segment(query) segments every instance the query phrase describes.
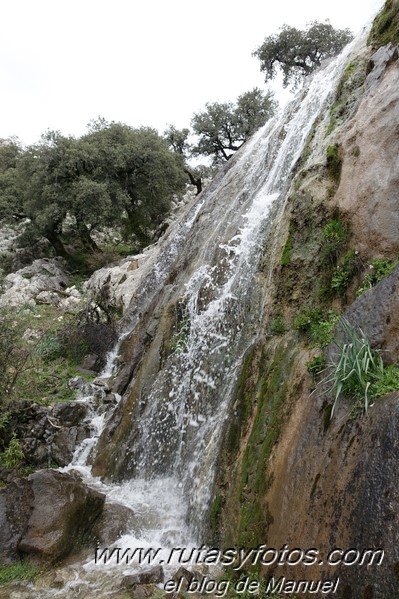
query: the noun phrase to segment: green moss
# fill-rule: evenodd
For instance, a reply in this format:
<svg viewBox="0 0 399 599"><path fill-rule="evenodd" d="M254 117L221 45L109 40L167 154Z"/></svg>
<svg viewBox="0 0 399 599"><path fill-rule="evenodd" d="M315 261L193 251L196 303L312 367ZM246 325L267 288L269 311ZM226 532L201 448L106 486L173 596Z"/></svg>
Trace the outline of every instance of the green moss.
<svg viewBox="0 0 399 599"><path fill-rule="evenodd" d="M18 581L28 581L33 579L37 575L39 571L37 567L27 561L23 561L21 562L17 562L0 568L0 585L4 585L10 583Z"/></svg>
<svg viewBox="0 0 399 599"><path fill-rule="evenodd" d="M267 531L271 521L271 517L267 507L264 502L265 495L272 481L272 474L267 470L268 460L272 450L279 437L286 417L287 409L286 401L289 396L290 372L293 363L294 351L288 348L282 339L271 354L272 358L264 357L263 375L258 384L256 395L256 408L251 433L246 444L241 466L238 492L239 494L240 511L237 535L237 544L247 547L254 547L264 542L267 537Z"/></svg>
<svg viewBox="0 0 399 599"><path fill-rule="evenodd" d="M287 266L290 262L291 258L291 254L293 245L293 241L291 235L289 235L285 244L282 255L281 260L281 265L283 266Z"/></svg>
<svg viewBox="0 0 399 599"><path fill-rule="evenodd" d="M341 174L342 166L342 160L340 156L339 146L337 144L333 146L328 146L326 151L327 165L327 169L332 179L337 183L339 182Z"/></svg>
<svg viewBox="0 0 399 599"><path fill-rule="evenodd" d="M209 529L209 542L212 544L218 544L219 540L220 520L222 510L223 500L221 494L217 494L214 498L211 504L208 515Z"/></svg>
<svg viewBox="0 0 399 599"><path fill-rule="evenodd" d="M397 0L387 0L383 7L374 20L368 39L368 44L376 49L391 42L394 46L399 44L399 4Z"/></svg>

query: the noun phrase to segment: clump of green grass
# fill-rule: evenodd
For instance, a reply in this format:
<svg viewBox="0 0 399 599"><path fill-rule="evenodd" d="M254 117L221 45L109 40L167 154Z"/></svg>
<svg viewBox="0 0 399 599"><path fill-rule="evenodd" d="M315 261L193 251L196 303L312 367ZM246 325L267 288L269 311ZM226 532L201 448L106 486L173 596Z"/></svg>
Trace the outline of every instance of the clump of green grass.
<svg viewBox="0 0 399 599"><path fill-rule="evenodd" d="M321 250L321 255L322 259L334 263L336 262L344 247L348 241L349 235L348 227L338 218L334 218L324 226L321 232L322 245Z"/></svg>
<svg viewBox="0 0 399 599"><path fill-rule="evenodd" d="M28 561L20 561L0 568L0 585L3 585L18 581L30 581L37 575L39 571L38 567L32 564Z"/></svg>
<svg viewBox="0 0 399 599"><path fill-rule="evenodd" d="M342 394L348 395L354 399L361 399L364 407L364 411L367 412L370 400L370 386L384 376L384 367L380 350L372 349L366 336L360 328L358 334L355 329L347 320L343 319L342 324L343 332L347 341L337 346L339 351L337 362L330 365L331 373L329 380L332 384L331 390L334 394L334 401L331 412L331 418L333 415L338 401Z"/></svg>
<svg viewBox="0 0 399 599"><path fill-rule="evenodd" d="M283 318L281 315L277 315L270 319L268 330L271 335L276 335L276 336L284 334L286 329L285 328L285 323Z"/></svg>
<svg viewBox="0 0 399 599"><path fill-rule="evenodd" d="M0 464L7 468L14 468L20 464L26 458L22 449L20 441L17 438L14 432L8 446L3 453L0 454Z"/></svg>
<svg viewBox="0 0 399 599"><path fill-rule="evenodd" d="M368 271L364 277L362 286L356 291L357 298L363 293L373 287L379 282L393 271L398 264L398 260L391 260L381 258L383 259L375 259L370 261L368 265Z"/></svg>
<svg viewBox="0 0 399 599"><path fill-rule="evenodd" d="M325 360L323 355L317 355L319 356L315 356L310 360L306 364L308 372L314 376L315 376L321 373L325 368Z"/></svg>

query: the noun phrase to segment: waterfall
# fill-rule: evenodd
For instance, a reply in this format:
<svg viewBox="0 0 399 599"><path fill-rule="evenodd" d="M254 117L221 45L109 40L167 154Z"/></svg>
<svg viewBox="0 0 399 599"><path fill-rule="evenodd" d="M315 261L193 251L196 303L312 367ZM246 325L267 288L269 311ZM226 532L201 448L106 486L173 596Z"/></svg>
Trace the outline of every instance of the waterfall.
<svg viewBox="0 0 399 599"><path fill-rule="evenodd" d="M142 359L124 396L120 400L115 414L97 419L99 439L94 460L95 467L106 463L106 484L92 477L86 462L88 451L78 450L71 468L80 467L89 483L106 492L110 500L122 501L142 516L140 529L118 541L118 546L172 546L177 542L187 545L200 542L204 517L210 502L219 447L224 425L230 413L234 388L245 353L256 337L264 317L265 289L257 285L261 260L269 251L266 241L271 239L293 178L296 166L315 122L328 108L354 42L335 60L314 74L295 100L257 132L229 162L211 185L190 205L180 219L158 243L146 267L127 314L125 339L139 327L147 306L152 306L157 313L158 327L145 351L152 359ZM171 313L175 322L172 335L162 335ZM113 371L108 363L107 375Z"/></svg>

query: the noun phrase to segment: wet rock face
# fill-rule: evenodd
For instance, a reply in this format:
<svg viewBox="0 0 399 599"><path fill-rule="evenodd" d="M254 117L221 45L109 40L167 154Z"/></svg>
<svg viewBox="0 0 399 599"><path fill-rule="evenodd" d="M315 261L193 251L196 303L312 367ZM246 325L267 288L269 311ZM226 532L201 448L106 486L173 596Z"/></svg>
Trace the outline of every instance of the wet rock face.
<svg viewBox="0 0 399 599"><path fill-rule="evenodd" d="M121 504L106 503L100 517L97 521L93 529L93 535L100 544L105 546L113 543L121 536L129 531L134 530L139 533L140 531L134 512L129 508Z"/></svg>
<svg viewBox="0 0 399 599"><path fill-rule="evenodd" d="M301 398L302 403L293 414L276 454L273 466L275 480L267 496L267 501L272 518L267 541L269 547L281 547L285 544L303 549L317 548L324 565L278 567L276 572L289 578L314 580L341 577L337 595L341 598L356 598L371 597L378 599L394 596L399 584L398 576L399 550L397 539L399 504L399 482L397 465L399 457L399 393L377 400L367 416L357 420L348 418L346 410L342 408L325 433L322 416L322 397ZM351 565L327 566L326 555L337 547L343 550L353 549L361 555L367 550L382 550L386 553L380 566L377 558L373 565L355 563ZM355 559L353 552L348 558Z"/></svg>
<svg viewBox="0 0 399 599"><path fill-rule="evenodd" d="M26 479L15 481L5 488L0 490L0 527L2 538L0 557L0 563L4 564L25 555L46 562L54 562L76 551L90 540L93 526L102 511L105 499L104 495L87 487L83 482L66 474L50 470L36 471Z"/></svg>
<svg viewBox="0 0 399 599"><path fill-rule="evenodd" d="M335 199L342 211L347 213L351 221L355 245L365 257L374 257L379 254L397 256L399 249L399 134L399 64L397 51L382 48L372 57L371 70L365 84L366 91L354 118L350 120L341 134L342 148L344 156L340 185Z"/></svg>

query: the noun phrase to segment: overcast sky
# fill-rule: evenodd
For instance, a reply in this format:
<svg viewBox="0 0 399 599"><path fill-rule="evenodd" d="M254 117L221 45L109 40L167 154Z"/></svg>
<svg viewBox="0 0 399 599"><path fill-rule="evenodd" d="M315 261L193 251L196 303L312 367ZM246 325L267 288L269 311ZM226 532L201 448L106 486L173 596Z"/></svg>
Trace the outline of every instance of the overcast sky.
<svg viewBox="0 0 399 599"><path fill-rule="evenodd" d="M163 132L168 122L180 128L189 125L193 113L203 109L207 101L229 101L255 86L266 88L259 68L259 61L251 55L266 36L276 32L283 23L302 28L311 21L329 19L335 28L349 27L356 33L383 4L383 0L242 0L83 0L2 0L0 6L2 30L0 41L0 138L16 135L25 143L34 143L47 128L55 129L67 134L80 135L85 131L87 123L98 116L136 126L152 126Z"/></svg>

